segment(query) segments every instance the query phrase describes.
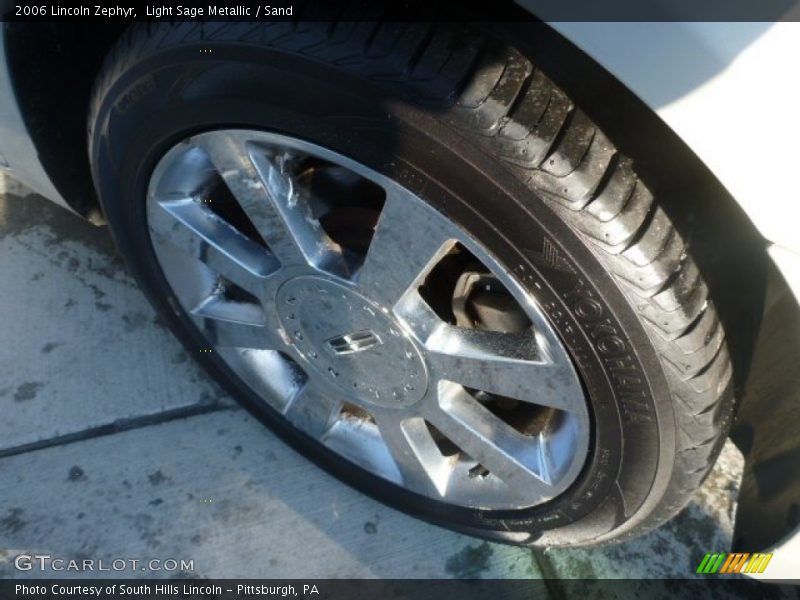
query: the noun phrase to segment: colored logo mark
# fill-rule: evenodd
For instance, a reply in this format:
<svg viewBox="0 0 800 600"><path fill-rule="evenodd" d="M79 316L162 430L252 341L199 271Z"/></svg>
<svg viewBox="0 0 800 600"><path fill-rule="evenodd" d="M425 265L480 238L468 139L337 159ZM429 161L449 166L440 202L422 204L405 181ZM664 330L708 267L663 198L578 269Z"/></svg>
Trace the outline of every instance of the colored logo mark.
<svg viewBox="0 0 800 600"><path fill-rule="evenodd" d="M701 574L725 574L748 573L763 573L774 554L770 553L716 553L714 554L706 554L697 568L696 573Z"/></svg>

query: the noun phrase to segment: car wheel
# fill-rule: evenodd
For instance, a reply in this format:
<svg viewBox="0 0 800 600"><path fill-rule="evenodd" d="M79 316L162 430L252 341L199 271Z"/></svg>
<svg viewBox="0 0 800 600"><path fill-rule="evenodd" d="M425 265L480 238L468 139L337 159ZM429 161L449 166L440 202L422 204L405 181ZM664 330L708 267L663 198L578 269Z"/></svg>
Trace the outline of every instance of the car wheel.
<svg viewBox="0 0 800 600"><path fill-rule="evenodd" d="M732 410L731 365L722 327L690 248L628 158L521 50L476 26L342 23L187 23L134 26L118 41L97 81L89 118L89 143L95 184L117 244L150 300L183 343L226 389L295 448L348 483L407 513L470 534L522 544L579 545L633 536L661 523L680 509L708 472L724 440Z"/></svg>

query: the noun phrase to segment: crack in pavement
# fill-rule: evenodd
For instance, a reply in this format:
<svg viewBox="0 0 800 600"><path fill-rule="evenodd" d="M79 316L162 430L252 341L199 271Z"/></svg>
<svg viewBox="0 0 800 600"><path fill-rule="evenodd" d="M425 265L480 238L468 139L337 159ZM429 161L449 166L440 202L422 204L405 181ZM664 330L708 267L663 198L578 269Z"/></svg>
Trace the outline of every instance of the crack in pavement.
<svg viewBox="0 0 800 600"><path fill-rule="evenodd" d="M71 433L3 449L0 449L0 459L45 449L74 443L127 431L210 413L228 411L238 411L243 409L237 406L224 406L216 404L196 404L172 409L157 413L130 418L120 419L112 422Z"/></svg>

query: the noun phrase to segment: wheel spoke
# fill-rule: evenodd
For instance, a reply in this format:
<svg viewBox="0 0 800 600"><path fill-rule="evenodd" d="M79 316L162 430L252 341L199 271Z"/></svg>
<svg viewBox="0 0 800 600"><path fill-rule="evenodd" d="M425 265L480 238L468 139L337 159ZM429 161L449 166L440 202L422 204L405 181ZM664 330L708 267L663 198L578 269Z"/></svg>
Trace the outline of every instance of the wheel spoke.
<svg viewBox="0 0 800 600"><path fill-rule="evenodd" d="M471 457L506 483L513 494L521 499L541 498L548 499L554 496L554 489L550 482L549 463L538 439L523 436L494 415L467 394L462 387L454 384L446 384L441 388L438 406L429 409L428 420L438 429Z"/></svg>
<svg viewBox="0 0 800 600"><path fill-rule="evenodd" d="M434 332L441 326L442 322L438 316L421 296L417 290L406 295L402 302L398 303L395 307L395 314L404 322L414 335L419 342L424 345Z"/></svg>
<svg viewBox="0 0 800 600"><path fill-rule="evenodd" d="M319 439L330 429L339 413L343 403L307 382L291 399L284 411L284 415L292 424L313 437Z"/></svg>
<svg viewBox="0 0 800 600"><path fill-rule="evenodd" d="M265 316L260 307L252 305L227 301L213 293L190 312L211 344L222 347L233 347L259 349L279 349L283 344L274 328L267 327L265 323Z"/></svg>
<svg viewBox="0 0 800 600"><path fill-rule="evenodd" d="M257 297L262 295L265 279L280 267L276 259L266 250L243 235L208 209L198 204L192 198L157 202L161 210L153 212L150 219L151 232L161 241L165 241L207 265L211 269Z"/></svg>
<svg viewBox="0 0 800 600"><path fill-rule="evenodd" d="M366 294L387 306L394 306L412 286L420 280L431 266L449 249L451 237L449 229L442 226L442 220L432 219L430 211L417 203L410 201L400 192L388 190L385 203L365 260L358 275L359 284Z"/></svg>
<svg viewBox="0 0 800 600"><path fill-rule="evenodd" d="M233 133L215 133L194 138L194 143L204 150L236 199L270 249L284 266L309 264L330 267L341 260L340 249L327 237L316 219L311 218L306 204L298 199L292 179L282 166L285 156L268 159L265 150L247 143L245 139Z"/></svg>
<svg viewBox="0 0 800 600"><path fill-rule="evenodd" d="M583 393L569 365L556 364L544 358L539 358L536 337L532 332L513 334L457 328L442 323L428 339L426 345L429 351L429 362L435 377L501 396L567 411L579 411L583 400Z"/></svg>
<svg viewBox="0 0 800 600"><path fill-rule="evenodd" d="M381 436L400 472L403 479L403 484L420 494L436 497L444 496L452 467L448 461L441 456L427 428L423 419L417 417L404 420L400 420L390 412L373 411Z"/></svg>

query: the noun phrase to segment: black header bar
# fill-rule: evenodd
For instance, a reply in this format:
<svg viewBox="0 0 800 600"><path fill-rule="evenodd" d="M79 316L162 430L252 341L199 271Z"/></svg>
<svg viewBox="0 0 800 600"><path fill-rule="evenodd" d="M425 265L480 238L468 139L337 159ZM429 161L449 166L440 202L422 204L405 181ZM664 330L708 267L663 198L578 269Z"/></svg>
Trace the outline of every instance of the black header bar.
<svg viewBox="0 0 800 600"><path fill-rule="evenodd" d="M178 1L168 0L156 3L147 3L125 0L84 1L75 3L71 1L0 0L0 18L5 21L43 22L52 21L120 22L151 21L216 21L233 20L258 22L281 21L371 20L414 21L447 20L501 22L527 20L558 21L620 21L633 22L656 21L722 21L755 22L800 21L800 0L460 0L329 0L325 2L311 2L304 0L244 0Z"/></svg>

